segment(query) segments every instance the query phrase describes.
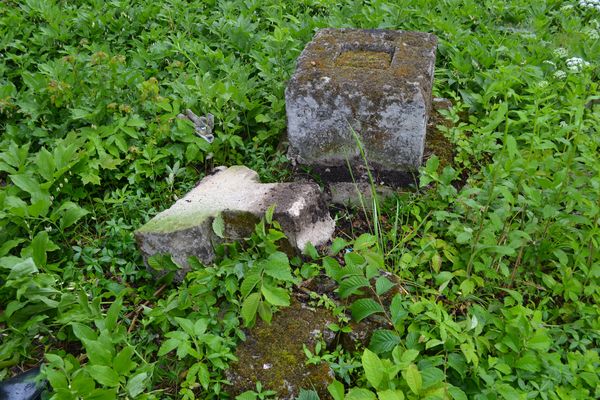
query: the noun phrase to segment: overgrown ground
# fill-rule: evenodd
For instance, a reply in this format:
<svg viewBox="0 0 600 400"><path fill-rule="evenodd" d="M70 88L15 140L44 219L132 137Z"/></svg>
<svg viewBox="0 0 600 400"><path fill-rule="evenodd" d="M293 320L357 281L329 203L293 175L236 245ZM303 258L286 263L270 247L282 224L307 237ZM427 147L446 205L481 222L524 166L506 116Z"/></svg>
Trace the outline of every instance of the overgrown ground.
<svg viewBox="0 0 600 400"><path fill-rule="evenodd" d="M323 1L96 1L4 0L0 2L0 170L0 380L43 361L56 399L171 398L225 398L223 373L242 334L240 329L258 313L268 319L274 305L286 303L287 294L276 287L290 287L291 275L309 277L325 265L329 274L337 274L330 258L317 257L315 262L289 264L273 246L277 234L259 231L242 252L231 249L216 266L191 273L184 284L177 286L151 279L138 254L131 232L183 194L212 166L243 163L257 170L265 181L283 180L288 172L285 157L275 150L285 129L283 90L301 50L319 26L424 30L440 37L434 93L455 103L447 115L455 125L445 133L456 149L455 164L442 168L433 156L421 172L423 187L385 204L370 222L372 236L363 236L359 244L336 242L358 269L380 265L399 276L407 290L386 314L394 325L366 350L353 354L336 352L320 357L331 362L350 399L389 399L414 398L495 399L588 399L600 397L600 249L600 110L598 88L600 49L600 4L590 1ZM174 117L184 108L216 115L216 140L210 145L195 136L192 127ZM239 282L251 275L255 265L276 265L281 271L259 283L268 289L239 287ZM343 398L344 389L335 384L331 391L336 400Z"/></svg>

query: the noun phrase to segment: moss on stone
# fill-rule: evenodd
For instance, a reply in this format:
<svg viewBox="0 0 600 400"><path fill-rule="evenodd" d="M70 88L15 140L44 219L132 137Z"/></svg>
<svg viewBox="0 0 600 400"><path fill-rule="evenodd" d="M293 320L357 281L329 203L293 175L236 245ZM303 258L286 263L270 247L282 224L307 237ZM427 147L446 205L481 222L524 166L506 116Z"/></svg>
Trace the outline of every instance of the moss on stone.
<svg viewBox="0 0 600 400"><path fill-rule="evenodd" d="M312 350L321 333L330 334L327 330L327 325L335 320L328 311L305 308L302 304L294 300L291 306L278 312L270 325L260 321L247 334L247 340L238 346L236 353L238 360L226 374L233 385L228 391L235 396L247 390L253 390L257 381L261 382L265 388L276 391L279 399L294 399L302 388L317 390L322 399L329 398L326 388L333 378L329 366L325 363L318 365L305 365L306 359L303 349L304 344Z"/></svg>
<svg viewBox="0 0 600 400"><path fill-rule="evenodd" d="M204 211L189 211L185 212L174 213L163 217L156 217L138 229L138 233L169 233L194 227L200 225L209 218L214 217L216 213L212 213Z"/></svg>

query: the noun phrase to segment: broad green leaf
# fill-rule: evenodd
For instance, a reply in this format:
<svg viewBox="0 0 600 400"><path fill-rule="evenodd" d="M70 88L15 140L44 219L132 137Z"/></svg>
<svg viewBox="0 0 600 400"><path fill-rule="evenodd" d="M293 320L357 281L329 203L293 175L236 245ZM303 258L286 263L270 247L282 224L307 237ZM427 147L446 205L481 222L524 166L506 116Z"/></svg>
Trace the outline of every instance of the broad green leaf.
<svg viewBox="0 0 600 400"><path fill-rule="evenodd" d="M146 388L146 382L148 378L148 373L143 372L138 374L137 374L130 378L127 382L126 389L129 395L134 398L140 394L143 393Z"/></svg>
<svg viewBox="0 0 600 400"><path fill-rule="evenodd" d="M73 332L78 339L82 341L85 340L90 340L95 341L98 337L95 331L88 326L84 325L80 323L71 323L71 325Z"/></svg>
<svg viewBox="0 0 600 400"><path fill-rule="evenodd" d="M267 257L269 258L262 263L264 267L263 269L265 274L281 281L293 281L293 276L292 276L288 258L286 254L281 252L276 252Z"/></svg>
<svg viewBox="0 0 600 400"><path fill-rule="evenodd" d="M331 396L332 396L333 400L344 400L345 396L344 395L344 385L340 382L336 380L335 380L330 384L328 385L327 389Z"/></svg>
<svg viewBox="0 0 600 400"><path fill-rule="evenodd" d="M290 303L290 299L288 291L282 288L274 287L270 287L269 285L263 284L261 288L261 292L263 295L266 301L273 305L278 306L282 306L287 307Z"/></svg>
<svg viewBox="0 0 600 400"><path fill-rule="evenodd" d="M26 259L19 262L14 263L7 263L2 265L10 269L7 280L16 280L24 277L31 276L39 271L38 270L34 262L33 258L30 257ZM17 257L15 260L19 260Z"/></svg>
<svg viewBox="0 0 600 400"><path fill-rule="evenodd" d="M342 299L349 297L351 295L356 293L360 288L369 287L370 285L369 281L365 277L361 276L350 276L342 281L340 285L338 290L339 294Z"/></svg>
<svg viewBox="0 0 600 400"><path fill-rule="evenodd" d="M134 368L135 368L136 364L132 359L134 351L133 347L129 346L125 346L120 352L118 352L113 361L113 369L120 375L124 375L128 373Z"/></svg>
<svg viewBox="0 0 600 400"><path fill-rule="evenodd" d="M448 386L447 390L453 400L468 400L468 398L464 392L459 388L455 386Z"/></svg>
<svg viewBox="0 0 600 400"><path fill-rule="evenodd" d="M269 303L263 301L259 303L258 309L258 313L261 319L267 323L270 324L273 314L272 308Z"/></svg>
<svg viewBox="0 0 600 400"><path fill-rule="evenodd" d="M260 271L254 270L247 274L240 287L240 293L243 298L247 297L254 289L257 285L262 279L260 275Z"/></svg>
<svg viewBox="0 0 600 400"><path fill-rule="evenodd" d="M376 397L374 393L366 389L358 388L353 388L347 394L346 393L345 400L376 400Z"/></svg>
<svg viewBox="0 0 600 400"><path fill-rule="evenodd" d="M359 299L354 301L350 307L353 319L358 322L366 318L371 315L376 313L380 313L384 312L383 307L378 303L372 299L368 298Z"/></svg>
<svg viewBox="0 0 600 400"><path fill-rule="evenodd" d="M362 365L367 379L370 384L376 389L378 389L384 377L384 367L381 361L377 355L371 351L367 349L365 349L362 356Z"/></svg>
<svg viewBox="0 0 600 400"><path fill-rule="evenodd" d="M378 398L380 400L404 400L404 394L399 390L393 390L389 389L384 391L379 391L377 392Z"/></svg>
<svg viewBox="0 0 600 400"><path fill-rule="evenodd" d="M62 211L62 217L60 221L60 226L63 230L75 224L78 220L90 212L80 207L76 204L71 202L66 202L60 207L60 211Z"/></svg>
<svg viewBox="0 0 600 400"><path fill-rule="evenodd" d="M92 378L102 385L110 387L115 387L119 385L119 375L111 368L107 366L99 365L87 365L85 368Z"/></svg>
<svg viewBox="0 0 600 400"><path fill-rule="evenodd" d="M13 175L10 175L11 180L17 187L30 194L32 197L40 195L41 191L40 185L38 181L31 176L24 174L17 174Z"/></svg>
<svg viewBox="0 0 600 400"><path fill-rule="evenodd" d="M396 285L384 276L380 276L376 281L376 286L375 284L377 296L380 296L386 293Z"/></svg>
<svg viewBox="0 0 600 400"><path fill-rule="evenodd" d="M191 320L184 318L178 317L173 318L175 319L178 324L183 330L186 334L190 336L194 336L195 335L194 330L194 324Z"/></svg>
<svg viewBox="0 0 600 400"><path fill-rule="evenodd" d="M381 329L374 332L370 339L369 348L376 353L379 354L391 352L401 341L400 336L396 332L389 330L385 330Z"/></svg>
<svg viewBox="0 0 600 400"><path fill-rule="evenodd" d="M252 293L243 301L240 313L243 319L246 326L249 326L254 319L257 312L258 307L261 297L260 293Z"/></svg>
<svg viewBox="0 0 600 400"><path fill-rule="evenodd" d="M175 338L170 338L163 342L158 352L158 356L162 356L177 348L180 345L181 341Z"/></svg>
<svg viewBox="0 0 600 400"><path fill-rule="evenodd" d="M108 310L104 322L104 328L108 331L112 332L115 330L120 311L123 309L122 305L123 299L119 295L111 305Z"/></svg>
<svg viewBox="0 0 600 400"><path fill-rule="evenodd" d="M421 370L422 384L423 389L428 389L433 387L444 381L445 377L446 377L444 373L441 369L434 367L428 367Z"/></svg>
<svg viewBox="0 0 600 400"><path fill-rule="evenodd" d="M361 251L359 250L364 250L373 247L377 242L377 238L373 235L366 233L364 233L357 238L354 243L354 250Z"/></svg>
<svg viewBox="0 0 600 400"><path fill-rule="evenodd" d="M91 364L101 365L108 366L112 366L113 356L113 350L104 343L99 340L86 340L82 340L82 341L86 349L86 353Z"/></svg>
<svg viewBox="0 0 600 400"><path fill-rule="evenodd" d="M496 385L496 391L503 399L508 400L521 400L521 397L518 391L510 385L505 383L501 383Z"/></svg>
<svg viewBox="0 0 600 400"><path fill-rule="evenodd" d="M547 352L551 346L552 342L547 333L545 329L538 329L533 336L528 340L527 345L528 348L542 352Z"/></svg>
<svg viewBox="0 0 600 400"><path fill-rule="evenodd" d="M303 254L305 254L309 256L312 260L317 260L319 257L318 251L312 243L308 242L305 246L303 250Z"/></svg>
<svg viewBox="0 0 600 400"><path fill-rule="evenodd" d="M421 390L422 386L422 378L418 368L415 364L410 364L406 369L402 371L402 375L410 389L414 394L418 394Z"/></svg>
<svg viewBox="0 0 600 400"><path fill-rule="evenodd" d="M532 351L528 351L516 361L515 366L517 368L531 372L536 372L540 371L541 365L541 361L538 355Z"/></svg>
<svg viewBox="0 0 600 400"><path fill-rule="evenodd" d="M210 373L206 364L202 363L197 363L198 367L198 371L197 375L200 383L205 390L207 390L210 384Z"/></svg>
<svg viewBox="0 0 600 400"><path fill-rule="evenodd" d="M348 246L348 243L342 238L338 237L333 240L331 247L330 252L331 255L335 255L337 254L343 249Z"/></svg>

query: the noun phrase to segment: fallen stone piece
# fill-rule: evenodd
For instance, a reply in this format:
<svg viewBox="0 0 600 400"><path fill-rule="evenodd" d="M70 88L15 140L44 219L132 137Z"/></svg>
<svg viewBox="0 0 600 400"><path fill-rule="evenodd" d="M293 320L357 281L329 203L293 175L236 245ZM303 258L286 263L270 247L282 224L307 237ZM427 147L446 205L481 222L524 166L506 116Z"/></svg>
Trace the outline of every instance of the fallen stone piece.
<svg viewBox="0 0 600 400"><path fill-rule="evenodd" d="M176 275L176 279L181 281L189 269L188 260L189 256L196 256L203 263L209 263L215 258L214 245L223 241L213 231L213 221L220 215L223 220L223 235L226 240L238 240L250 236L255 227L270 206L275 205L274 219L279 222L292 248L302 251L309 242L316 246L326 243L334 232L335 224L330 215L318 185L305 183L276 183L264 184L260 183L256 172L244 166L233 166L206 177L184 197L179 200L170 208L160 213L134 233L145 260L155 254L171 254L175 262L183 267Z"/></svg>
<svg viewBox="0 0 600 400"><path fill-rule="evenodd" d="M294 299L290 307L281 310L275 314L270 325L261 320L247 334L246 341L240 344L236 350L237 362L225 373L232 386L225 388L233 397L256 387L256 382L260 381L265 389L276 391L278 400L291 400L297 397L301 389L314 389L322 399L328 398L327 387L333 380L333 373L326 362L315 365L306 365L307 358L303 350L303 344L313 353L317 342L322 339L326 345L331 345L336 335L326 326L336 322L330 311L323 309L313 309Z"/></svg>
<svg viewBox="0 0 600 400"><path fill-rule="evenodd" d="M286 110L288 122L289 157L301 164L317 167L346 167L346 159L354 166L364 164L366 159L373 168L385 171L413 172L422 164L427 124L431 107L431 95L437 38L429 33L381 30L321 29L306 47L298 59L297 68L286 89ZM365 150L363 158L357 140Z"/></svg>
<svg viewBox="0 0 600 400"><path fill-rule="evenodd" d="M373 200L373 190L375 191L379 204L394 194L394 190L387 186L376 184L373 186L367 182L331 182L328 186L331 196L331 203L343 206L361 207L363 206L368 210L372 210Z"/></svg>

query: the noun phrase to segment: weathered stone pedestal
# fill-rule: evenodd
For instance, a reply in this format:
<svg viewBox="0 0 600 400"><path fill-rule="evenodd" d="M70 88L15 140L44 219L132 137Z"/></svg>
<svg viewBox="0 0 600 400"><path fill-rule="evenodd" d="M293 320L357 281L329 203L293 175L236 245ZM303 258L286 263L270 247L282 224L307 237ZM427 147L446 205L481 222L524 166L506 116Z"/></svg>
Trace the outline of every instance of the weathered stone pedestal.
<svg viewBox="0 0 600 400"><path fill-rule="evenodd" d="M431 95L437 38L429 33L377 30L335 29L321 29L306 47L298 59L297 68L286 89L286 108L288 123L289 157L299 163L329 171L348 169L347 160L352 168L363 166L366 160L373 169L386 173L409 173L418 169L422 162L428 118L431 110Z"/></svg>
<svg viewBox="0 0 600 400"><path fill-rule="evenodd" d="M329 240L334 231L335 223L331 218L319 187L315 184L297 183L281 183L263 184L259 182L257 173L243 166L233 166L205 178L194 189L168 209L160 213L134 233L144 259L155 254L171 254L175 262L183 267L176 275L176 279L181 280L189 268L187 259L191 256L196 256L202 263L210 263L215 257L213 246L222 241L213 230L213 222L219 214L223 220L223 236L228 240L237 240L249 237L255 227L270 206L275 205L274 219L279 222L291 246L302 251L309 242L316 246L323 244Z"/></svg>

